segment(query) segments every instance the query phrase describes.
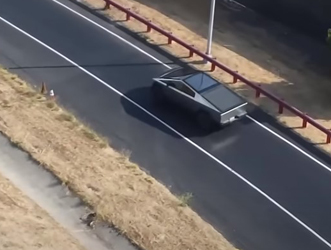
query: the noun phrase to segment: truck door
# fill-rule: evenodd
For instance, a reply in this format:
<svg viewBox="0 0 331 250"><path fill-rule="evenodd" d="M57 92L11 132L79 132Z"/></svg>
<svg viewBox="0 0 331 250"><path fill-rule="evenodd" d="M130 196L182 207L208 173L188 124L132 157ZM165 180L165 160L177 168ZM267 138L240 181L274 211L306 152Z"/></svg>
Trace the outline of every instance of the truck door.
<svg viewBox="0 0 331 250"><path fill-rule="evenodd" d="M188 87L181 81L172 80L168 80L164 82L167 83L168 88L167 89L165 94L166 94L168 99L174 104L179 107L183 108L191 112L196 110L197 103L195 101L195 92Z"/></svg>

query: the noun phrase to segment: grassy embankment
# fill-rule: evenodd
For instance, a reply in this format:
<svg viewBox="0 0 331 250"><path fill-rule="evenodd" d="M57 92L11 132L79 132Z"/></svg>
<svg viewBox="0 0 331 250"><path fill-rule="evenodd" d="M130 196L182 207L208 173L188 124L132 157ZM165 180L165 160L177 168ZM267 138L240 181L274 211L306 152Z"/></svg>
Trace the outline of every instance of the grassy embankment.
<svg viewBox="0 0 331 250"><path fill-rule="evenodd" d="M53 101L40 94L19 78L2 69L0 69L0 130L21 148L30 153L32 157L56 175L89 205L94 208L100 218L112 224L129 238L134 243L146 250L176 250L181 249L200 250L204 249L213 250L231 250L235 249L225 238L188 207L183 205L185 199L174 196L169 190L143 171L126 156L116 151L109 146L106 140L98 135Z"/></svg>

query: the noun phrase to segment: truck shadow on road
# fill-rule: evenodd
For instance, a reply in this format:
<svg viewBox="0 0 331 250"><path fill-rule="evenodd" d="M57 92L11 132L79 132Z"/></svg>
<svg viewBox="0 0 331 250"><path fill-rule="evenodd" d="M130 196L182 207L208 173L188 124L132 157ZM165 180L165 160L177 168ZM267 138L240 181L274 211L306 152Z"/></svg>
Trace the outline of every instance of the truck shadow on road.
<svg viewBox="0 0 331 250"><path fill-rule="evenodd" d="M121 96L121 103L125 111L131 116L139 120L168 134L178 138L181 138L176 132L172 131L172 128L181 133L183 135L188 138L201 137L209 135L218 131L207 132L201 129L196 123L193 117L187 114L173 105L157 105L154 101L149 87L141 87L129 91L123 94L140 105L166 124L166 125L147 114L129 101L125 97Z"/></svg>

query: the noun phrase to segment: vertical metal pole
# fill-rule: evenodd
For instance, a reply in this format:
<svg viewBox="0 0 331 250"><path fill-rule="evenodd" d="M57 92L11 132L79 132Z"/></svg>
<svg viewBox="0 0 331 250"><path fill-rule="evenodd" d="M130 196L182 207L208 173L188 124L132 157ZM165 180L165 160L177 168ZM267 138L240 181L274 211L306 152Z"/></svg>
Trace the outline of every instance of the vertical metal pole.
<svg viewBox="0 0 331 250"><path fill-rule="evenodd" d="M208 38L207 45L207 49L206 54L209 56L211 56L212 37L213 35L214 18L215 10L215 4L216 0L211 0L209 23Z"/></svg>

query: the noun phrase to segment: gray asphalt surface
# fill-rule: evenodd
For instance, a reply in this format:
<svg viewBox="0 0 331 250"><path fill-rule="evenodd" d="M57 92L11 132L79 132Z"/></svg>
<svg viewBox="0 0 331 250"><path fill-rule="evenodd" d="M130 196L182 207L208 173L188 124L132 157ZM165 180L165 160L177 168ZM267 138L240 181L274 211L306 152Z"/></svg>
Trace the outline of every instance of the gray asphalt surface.
<svg viewBox="0 0 331 250"><path fill-rule="evenodd" d="M126 149L132 151L132 159L176 193L192 192L194 196L192 206L200 215L214 226L239 248L249 250L306 250L318 250L331 249L310 232L256 191L216 162L170 130L111 90L41 45L4 23L0 20L0 63L29 81L38 84L44 80L55 91L61 102L98 131L110 138L111 144L118 149ZM331 204L329 197L331 190L331 173L249 119L245 119L222 130L206 136L188 119L175 110L156 108L152 103L149 91L152 79L168 69L137 50L50 0L39 1L35 0L0 0L0 17L4 18L61 53L120 91L163 120L229 166L262 190L310 227L326 240L331 242L331 219L329 215ZM68 1L62 2L146 51L155 57L172 66L174 58L153 48L134 38L130 33L100 19L83 9ZM330 164L330 159L297 136L276 123L271 117L256 109L252 111L251 116L302 148L321 161Z"/></svg>

